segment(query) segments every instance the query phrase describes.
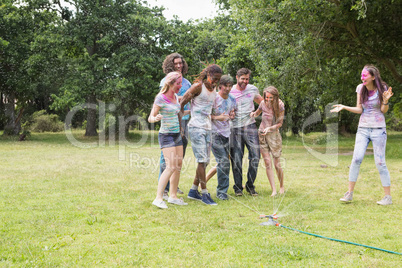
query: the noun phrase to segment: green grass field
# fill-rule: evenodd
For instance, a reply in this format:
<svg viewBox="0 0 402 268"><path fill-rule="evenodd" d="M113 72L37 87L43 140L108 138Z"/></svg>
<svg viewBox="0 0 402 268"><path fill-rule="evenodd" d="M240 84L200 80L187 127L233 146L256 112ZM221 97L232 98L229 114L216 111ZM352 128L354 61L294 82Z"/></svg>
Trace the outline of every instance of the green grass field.
<svg viewBox="0 0 402 268"><path fill-rule="evenodd" d="M283 160L286 194L275 198L270 197L271 190L261 161L255 187L260 196L234 197L231 174L230 201L217 201L219 206L207 206L183 196L190 205L182 207L170 205L168 210L160 210L151 204L156 194L160 150L157 143L157 136L150 132L145 133L147 138L140 147L141 132L133 132L125 144L106 143L86 149L73 146L63 133L33 133L28 141L20 142L12 138L0 137L0 267L111 267L115 266L130 267L270 267L401 267L402 256L385 252L323 239L278 227L258 225L266 220L259 219L259 214L271 214L276 210L283 225L307 232L402 253L402 201L401 192L402 164L402 133L389 133L387 147L387 165L391 174L393 205L384 207L376 204L384 195L372 154L364 158L352 204L341 204L339 199L347 189L348 166L351 162L354 136L339 138L339 155L332 155L331 159L337 162L336 166L321 167L326 164L306 151L306 145L321 153L326 152L321 133L306 135L304 145L300 138L285 138L283 142ZM190 147L185 158L179 187L187 194L195 174L194 157ZM78 146L97 142L98 138L84 138L81 130L73 133ZM208 184L209 190L215 198L216 176Z"/></svg>

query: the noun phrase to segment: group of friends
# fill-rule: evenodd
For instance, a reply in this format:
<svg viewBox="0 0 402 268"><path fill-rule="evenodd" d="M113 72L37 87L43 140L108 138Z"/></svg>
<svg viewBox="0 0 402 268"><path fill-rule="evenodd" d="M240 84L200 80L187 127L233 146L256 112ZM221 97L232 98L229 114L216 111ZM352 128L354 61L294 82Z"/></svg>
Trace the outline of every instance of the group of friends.
<svg viewBox="0 0 402 268"><path fill-rule="evenodd" d="M187 196L189 199L198 200L208 205L217 205L206 188L208 180L217 172L217 182L216 197L221 200L228 200L229 178L230 167L231 165L234 181L233 189L235 196L242 196L244 188L251 196L257 196L254 183L256 178L261 154L265 163L266 173L272 189L272 196L276 196L277 192L274 179L274 165L279 182L279 195L284 193L284 175L280 161L282 150L282 139L279 130L283 123L285 108L284 104L279 98L279 91L273 85L265 88L261 97L257 87L249 84L251 72L248 68L242 68L237 71L235 84L231 76L223 74L222 68L215 64L208 65L198 76L192 85L184 76L188 70L188 66L183 56L177 53L172 53L166 57L162 65L165 75L160 84L160 91L155 98L154 104L148 119L150 123L161 121L158 138L161 150L159 179L156 197L152 204L164 210L168 207L164 199L170 204L179 205L188 205L176 195L184 193L178 188L182 164L189 138L197 164L195 177ZM360 165L369 141L373 142L376 163L385 192L385 197L377 203L384 205L391 204L389 172L385 164L385 152L386 134L384 113L388 110L388 100L393 95L392 90L382 81L377 68L370 65L364 67L362 74L362 84L357 87L357 107L350 107L339 104L334 106L332 113L344 110L361 114L354 155L350 171L348 191L340 201L352 202L353 191L359 171ZM245 147L247 148L249 162L246 182L243 186L243 160ZM207 173L206 168L210 161L211 150L218 164ZM257 128L255 117L262 114L261 125ZM259 106L255 110L255 103Z"/></svg>

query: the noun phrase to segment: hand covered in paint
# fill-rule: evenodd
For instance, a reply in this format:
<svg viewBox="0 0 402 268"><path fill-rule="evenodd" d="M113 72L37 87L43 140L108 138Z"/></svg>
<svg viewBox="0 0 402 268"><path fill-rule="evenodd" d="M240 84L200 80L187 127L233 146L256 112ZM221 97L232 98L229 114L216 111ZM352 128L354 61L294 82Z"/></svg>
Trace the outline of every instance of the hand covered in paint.
<svg viewBox="0 0 402 268"><path fill-rule="evenodd" d="M213 119L220 121L226 121L230 119L230 116L224 113L218 116L214 116L216 117Z"/></svg>
<svg viewBox="0 0 402 268"><path fill-rule="evenodd" d="M341 104L337 104L332 106L334 108L329 111L331 112L339 112L344 109L345 106Z"/></svg>
<svg viewBox="0 0 402 268"><path fill-rule="evenodd" d="M389 87L387 91L383 92L383 103L386 103L387 104L390 98L393 96L392 87Z"/></svg>
<svg viewBox="0 0 402 268"><path fill-rule="evenodd" d="M275 131L274 130L274 128L273 127L269 127L265 128L261 133L260 131L261 135L265 136L267 133Z"/></svg>
<svg viewBox="0 0 402 268"><path fill-rule="evenodd" d="M230 111L229 115L229 119L232 120L235 118L235 110L231 110L233 111Z"/></svg>

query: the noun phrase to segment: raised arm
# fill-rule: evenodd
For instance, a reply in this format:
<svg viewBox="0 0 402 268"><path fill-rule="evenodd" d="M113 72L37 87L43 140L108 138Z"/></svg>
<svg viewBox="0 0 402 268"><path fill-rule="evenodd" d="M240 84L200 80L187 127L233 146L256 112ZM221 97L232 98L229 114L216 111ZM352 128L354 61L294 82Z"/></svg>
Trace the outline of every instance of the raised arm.
<svg viewBox="0 0 402 268"><path fill-rule="evenodd" d="M389 103L388 103L390 98L393 96L392 87L389 87L387 91L383 92L383 102L381 104L381 111L382 113L386 113L388 111L389 107Z"/></svg>
<svg viewBox="0 0 402 268"><path fill-rule="evenodd" d="M181 108L182 112L184 110L184 106L193 98L201 93L202 85L201 83L195 83L190 87L182 97L180 101Z"/></svg>
<svg viewBox="0 0 402 268"><path fill-rule="evenodd" d="M333 109L330 110L330 112L339 112L342 110L346 110L353 113L360 114L361 114L363 110L360 101L360 94L357 93L357 100L356 107L344 106L346 105L339 104L333 105Z"/></svg>

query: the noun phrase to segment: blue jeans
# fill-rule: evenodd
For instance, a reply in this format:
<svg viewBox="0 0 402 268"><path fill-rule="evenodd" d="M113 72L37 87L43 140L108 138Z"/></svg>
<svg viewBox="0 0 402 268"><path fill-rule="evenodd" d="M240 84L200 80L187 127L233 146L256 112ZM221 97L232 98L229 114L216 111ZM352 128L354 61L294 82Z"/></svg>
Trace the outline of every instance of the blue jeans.
<svg viewBox="0 0 402 268"><path fill-rule="evenodd" d="M255 123L239 128L231 128L230 145L230 153L232 166L232 170L235 184L233 187L235 191L243 191L242 180L242 166L244 151L244 147L246 146L249 152L249 166L247 175L246 190L254 190L254 182L256 178L257 174L260 157L260 148L259 144L258 131Z"/></svg>
<svg viewBox="0 0 402 268"><path fill-rule="evenodd" d="M361 128L359 127L357 132L352 162L350 168L349 177L349 181L356 182L359 174L360 166L362 162L368 145L371 141L373 145L373 148L375 163L380 175L382 186L386 187L390 186L390 175L385 162L385 153L386 143L387 137L386 128Z"/></svg>
<svg viewBox="0 0 402 268"><path fill-rule="evenodd" d="M229 143L229 138L223 136L218 133L212 133L212 151L214 155L217 162L217 178L218 182L217 189L217 195L222 194L226 195L229 187L229 175L230 169L229 152L230 148Z"/></svg>
<svg viewBox="0 0 402 268"><path fill-rule="evenodd" d="M181 122L184 129L184 133L185 135L186 136L182 137L183 147L183 158L184 158L186 150L188 143L188 121L190 120L182 120ZM160 168L159 172L158 181L159 181L161 175L166 168L166 163L163 154L162 150L161 152L160 159ZM170 187L170 182L168 181L165 191L169 191Z"/></svg>

